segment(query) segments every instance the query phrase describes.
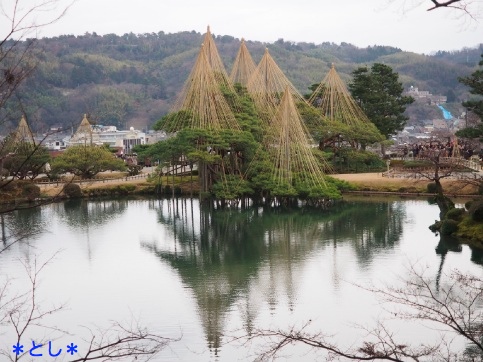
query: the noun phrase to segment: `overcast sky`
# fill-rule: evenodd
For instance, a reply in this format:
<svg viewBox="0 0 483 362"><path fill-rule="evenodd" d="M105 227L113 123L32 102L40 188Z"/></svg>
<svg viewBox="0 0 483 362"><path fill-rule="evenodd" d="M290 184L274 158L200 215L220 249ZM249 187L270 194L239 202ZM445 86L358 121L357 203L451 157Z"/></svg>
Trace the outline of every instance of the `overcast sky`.
<svg viewBox="0 0 483 362"><path fill-rule="evenodd" d="M431 4L430 0L245 0L238 1L221 0L77 0L60 21L43 29L39 35L48 37L65 34L81 35L87 32L95 32L100 35L111 33L120 35L131 32L136 34L156 32L175 33L181 31L193 31L205 33L207 24L211 26L212 33L216 35L229 35L254 41L273 42L280 38L287 41L320 43L328 41L337 43L346 42L361 47L372 45L389 45L408 51L427 54L439 50L459 50L465 47L474 47L483 42L483 0L475 0L471 9L474 16L479 17L479 21L472 20L461 11L446 9L427 11ZM39 0L20 0L26 6ZM14 0L0 0L4 7ZM422 6L410 8L415 2L421 2Z"/></svg>

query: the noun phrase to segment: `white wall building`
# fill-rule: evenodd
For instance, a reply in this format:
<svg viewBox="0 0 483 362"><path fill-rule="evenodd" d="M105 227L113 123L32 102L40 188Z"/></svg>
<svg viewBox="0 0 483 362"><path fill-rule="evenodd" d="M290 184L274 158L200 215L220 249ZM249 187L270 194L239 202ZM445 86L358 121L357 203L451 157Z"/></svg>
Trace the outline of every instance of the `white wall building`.
<svg viewBox="0 0 483 362"><path fill-rule="evenodd" d="M115 126L111 126L105 127L100 126L94 128L94 132L96 132L99 137L100 143L107 144L112 147L118 147L122 148L124 154L131 154L133 146L139 145L146 144L146 135L143 131L136 130L132 127L128 130L119 131Z"/></svg>
<svg viewBox="0 0 483 362"><path fill-rule="evenodd" d="M132 126L129 130L121 131L114 126L91 126L87 119L85 115L77 131L70 139L66 140L67 146L82 144L97 145L101 145L105 144L114 147L122 148L122 154L131 154L134 146L139 145L146 144L146 135L143 131L135 130Z"/></svg>

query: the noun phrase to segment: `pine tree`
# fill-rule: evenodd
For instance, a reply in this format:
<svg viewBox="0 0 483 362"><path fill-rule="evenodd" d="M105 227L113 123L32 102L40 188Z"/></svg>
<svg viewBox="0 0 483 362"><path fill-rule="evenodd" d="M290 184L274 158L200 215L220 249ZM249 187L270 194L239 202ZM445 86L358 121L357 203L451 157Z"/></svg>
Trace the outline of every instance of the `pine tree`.
<svg viewBox="0 0 483 362"><path fill-rule="evenodd" d="M399 131L403 129L408 119L404 114L407 105L415 101L412 97L402 95L403 91L403 86L398 80L399 75L393 71L391 67L383 64L375 63L370 70L366 67L360 67L352 72L353 77L353 81L348 85L353 97L366 114L370 121L374 123L380 132L387 138Z"/></svg>
<svg viewBox="0 0 483 362"><path fill-rule="evenodd" d="M463 103L464 107L478 115L482 120L483 118L483 63L483 53L481 56L482 59L479 63L480 69L477 70L469 76L467 77L458 78L459 81L464 84L470 88L470 93L479 96L478 99L469 100Z"/></svg>

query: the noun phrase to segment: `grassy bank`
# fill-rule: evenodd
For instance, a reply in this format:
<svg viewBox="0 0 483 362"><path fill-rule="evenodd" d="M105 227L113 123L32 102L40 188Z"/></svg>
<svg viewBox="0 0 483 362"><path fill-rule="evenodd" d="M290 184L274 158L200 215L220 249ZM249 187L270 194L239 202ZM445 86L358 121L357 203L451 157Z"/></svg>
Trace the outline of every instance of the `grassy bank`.
<svg viewBox="0 0 483 362"><path fill-rule="evenodd" d="M390 192L397 193L427 193L427 185L431 181L424 179L388 178L382 176L382 173L368 173L366 174L341 174L331 175L332 177L350 182L355 188L358 191ZM453 180L443 179L442 182L443 187L446 193L451 196L456 195L475 195L478 191L476 187L469 185L467 185L457 180Z"/></svg>
<svg viewBox="0 0 483 362"><path fill-rule="evenodd" d="M140 194L172 194L173 192L177 195L189 195L192 193L196 196L199 192L198 179L196 175L192 178L185 176L181 177L163 176L150 181L148 179L128 180L120 179L106 182L94 181L85 181L79 184L84 197L91 197L115 195ZM50 184L41 186L41 195L45 197L51 197L62 196L64 184Z"/></svg>

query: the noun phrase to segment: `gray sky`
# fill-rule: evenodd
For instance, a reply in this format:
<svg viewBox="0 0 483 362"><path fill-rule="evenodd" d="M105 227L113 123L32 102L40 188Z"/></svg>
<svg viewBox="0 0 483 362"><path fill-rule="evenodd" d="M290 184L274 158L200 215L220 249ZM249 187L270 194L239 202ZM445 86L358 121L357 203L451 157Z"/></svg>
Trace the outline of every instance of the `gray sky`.
<svg viewBox="0 0 483 362"><path fill-rule="evenodd" d="M327 41L336 43L345 42L361 47L372 45L390 45L409 51L428 54L437 50L459 50L465 47L474 47L483 41L483 0L473 0L470 10L480 21L471 20L469 16L463 16L463 12L452 9L440 9L428 12L431 2L427 0L245 0L238 1L222 0L139 0L135 1L117 0L77 0L61 20L43 29L39 35L48 37L65 34L81 35L87 32L95 32L100 35L111 33L120 35L131 32L137 34L163 31L169 33L194 30L204 34L207 25L211 26L212 33L265 42L272 42L282 38L287 41L301 41L319 43ZM21 0L25 6L39 0ZM4 5L14 0L0 0ZM412 6L420 2L421 6Z"/></svg>

